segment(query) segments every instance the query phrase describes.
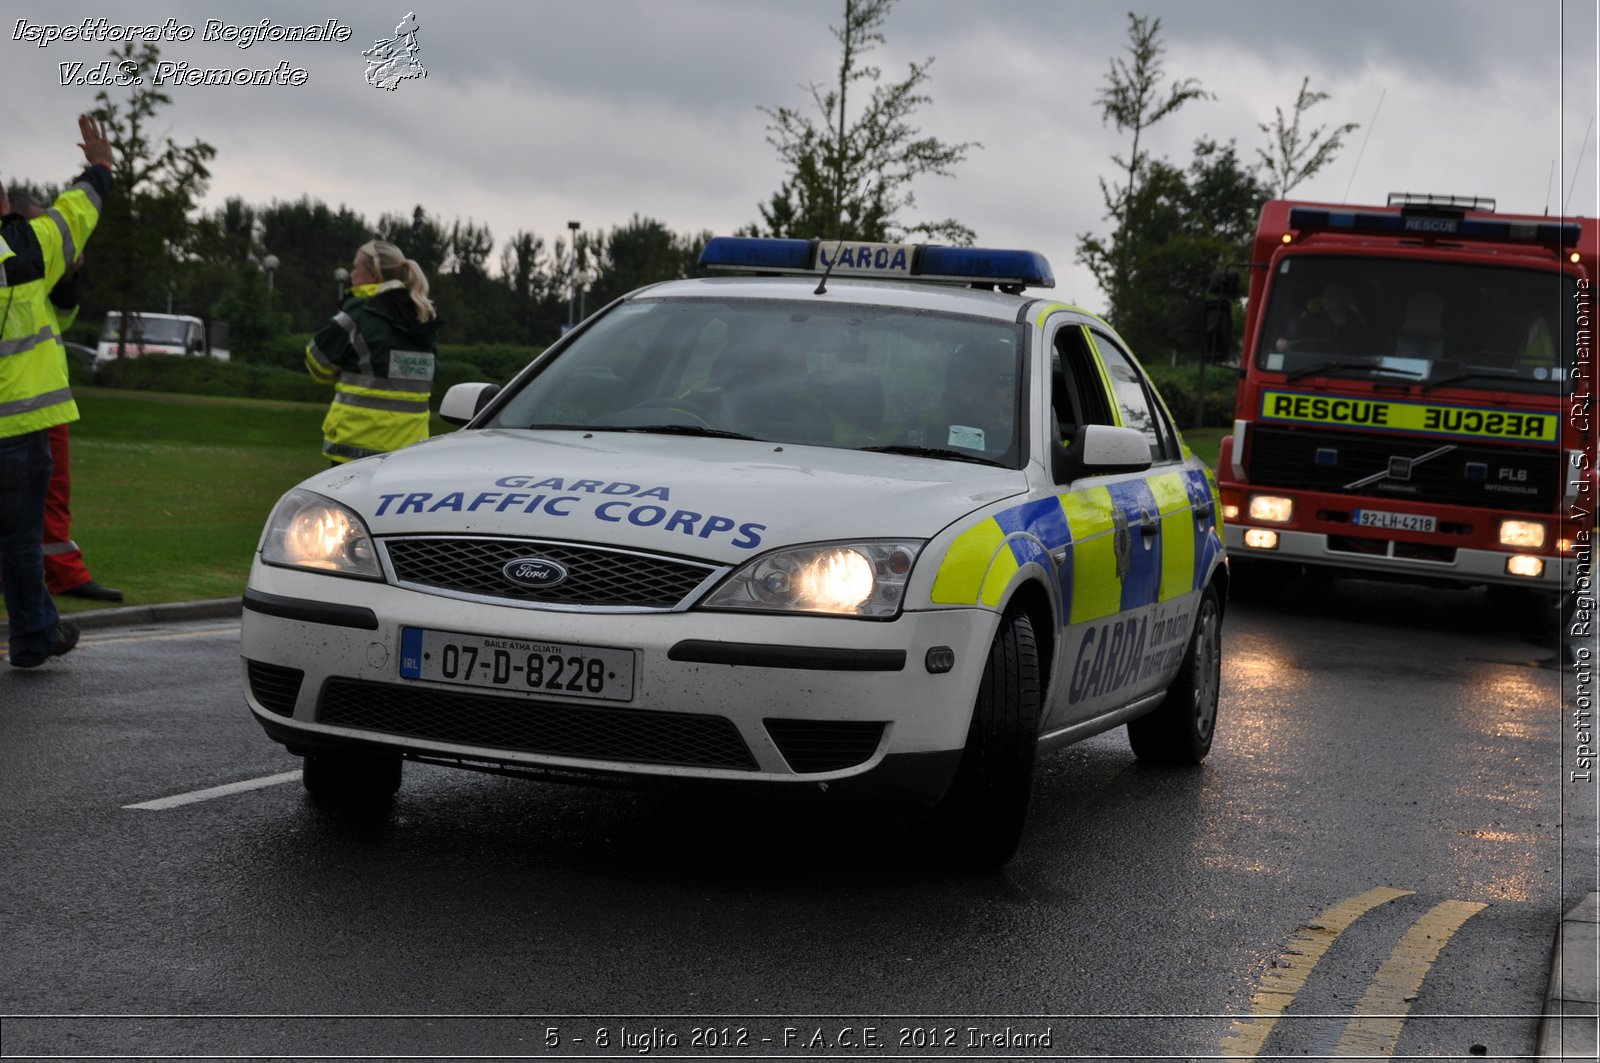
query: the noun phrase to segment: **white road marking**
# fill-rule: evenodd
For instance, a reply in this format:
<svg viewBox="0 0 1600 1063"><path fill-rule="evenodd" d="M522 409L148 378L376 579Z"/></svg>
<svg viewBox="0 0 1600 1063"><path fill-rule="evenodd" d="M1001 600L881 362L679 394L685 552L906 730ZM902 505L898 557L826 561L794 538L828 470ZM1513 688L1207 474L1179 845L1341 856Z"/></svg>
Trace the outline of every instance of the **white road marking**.
<svg viewBox="0 0 1600 1063"><path fill-rule="evenodd" d="M301 770L295 770L265 777L237 782L121 807L127 809L150 810L165 810L243 792L282 784L301 779Z"/></svg>

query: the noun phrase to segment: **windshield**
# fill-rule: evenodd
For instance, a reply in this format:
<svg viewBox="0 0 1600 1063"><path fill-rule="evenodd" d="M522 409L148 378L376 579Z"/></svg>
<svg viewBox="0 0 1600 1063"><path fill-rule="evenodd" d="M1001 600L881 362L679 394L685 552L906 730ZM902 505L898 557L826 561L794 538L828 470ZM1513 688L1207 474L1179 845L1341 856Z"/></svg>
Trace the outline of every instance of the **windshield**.
<svg viewBox="0 0 1600 1063"><path fill-rule="evenodd" d="M492 425L513 428L549 427L719 435L864 450L883 449L1019 467L1022 328L1017 323L885 307L806 301L695 298L642 299L617 306L544 366L501 410Z"/></svg>
<svg viewBox="0 0 1600 1063"><path fill-rule="evenodd" d="M129 321L129 341L134 342L181 346L185 344L191 323L180 319L135 315ZM108 314L102 336L104 340L115 341L119 338L120 324L120 314Z"/></svg>
<svg viewBox="0 0 1600 1063"><path fill-rule="evenodd" d="M1557 393L1571 370L1557 358L1562 308L1571 305L1576 281L1554 272L1406 259L1297 255L1281 259L1272 283L1255 363L1259 369L1287 373L1290 379L1318 375L1418 384L1425 390L1440 386Z"/></svg>

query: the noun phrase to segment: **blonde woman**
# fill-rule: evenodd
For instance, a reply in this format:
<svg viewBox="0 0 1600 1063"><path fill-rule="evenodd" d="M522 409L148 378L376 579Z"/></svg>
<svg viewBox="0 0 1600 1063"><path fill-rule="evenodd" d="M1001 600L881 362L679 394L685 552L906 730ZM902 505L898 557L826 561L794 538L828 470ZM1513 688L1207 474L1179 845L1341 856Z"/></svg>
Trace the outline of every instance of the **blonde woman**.
<svg viewBox="0 0 1600 1063"><path fill-rule="evenodd" d="M439 326L424 272L393 243L374 239L358 248L352 264L349 296L331 322L316 333L306 348L306 366L312 377L335 386L335 396L323 425L323 451L334 465L404 447L428 437L429 403L437 357L435 337Z"/></svg>

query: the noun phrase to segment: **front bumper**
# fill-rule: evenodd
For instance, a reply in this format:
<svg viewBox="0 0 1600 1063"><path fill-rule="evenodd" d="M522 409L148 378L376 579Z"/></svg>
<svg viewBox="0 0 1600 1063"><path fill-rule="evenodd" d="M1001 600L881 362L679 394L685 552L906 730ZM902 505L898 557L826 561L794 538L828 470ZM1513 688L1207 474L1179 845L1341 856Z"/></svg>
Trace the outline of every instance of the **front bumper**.
<svg viewBox="0 0 1600 1063"><path fill-rule="evenodd" d="M458 600L374 583L265 567L257 562L246 597L241 642L248 706L269 736L299 753L336 749L378 750L475 769L586 778L692 779L888 790L924 803L942 794L963 749L981 674L999 617L984 609L954 609L904 613L894 622L710 612L622 613L559 612ZM402 678L398 672L402 626L510 638L634 650L634 698L610 702ZM955 668L935 674L926 666L929 650L946 648L954 653Z"/></svg>
<svg viewBox="0 0 1600 1063"><path fill-rule="evenodd" d="M1335 538L1326 534L1260 526L1278 534L1277 549L1259 549L1245 545L1245 532L1256 526L1233 522L1225 524L1225 544L1231 560L1305 564L1345 570L1354 575L1375 575L1433 583L1450 583L1462 585L1495 585L1558 593L1572 588L1578 572L1575 559L1545 556L1544 572L1538 577L1512 576L1505 571L1508 557L1519 556L1516 552L1465 548L1454 548L1448 560L1432 556L1407 556L1404 543L1374 538L1362 541L1363 550L1340 549Z"/></svg>

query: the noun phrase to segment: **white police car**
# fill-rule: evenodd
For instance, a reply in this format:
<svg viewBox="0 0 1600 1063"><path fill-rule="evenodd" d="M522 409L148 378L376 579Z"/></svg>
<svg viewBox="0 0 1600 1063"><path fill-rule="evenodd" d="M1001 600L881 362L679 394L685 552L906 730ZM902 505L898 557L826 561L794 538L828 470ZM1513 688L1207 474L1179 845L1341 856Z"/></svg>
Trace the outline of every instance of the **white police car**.
<svg viewBox="0 0 1600 1063"><path fill-rule="evenodd" d="M1197 763L1211 746L1219 687L1220 626L1227 579L1211 472L1187 450L1144 372L1105 323L1073 307L1021 293L1053 284L1048 263L1032 252L717 237L704 249L702 265L752 274L661 283L618 300L557 343L506 386L456 385L440 412L466 429L316 475L283 497L267 522L244 600L242 651L249 707L269 735L303 757L306 789L326 802L384 801L399 787L402 760L573 780L652 776L884 795L925 808L957 861L992 865L1009 859L1023 830L1036 754L1126 723L1135 754L1151 761Z"/></svg>

